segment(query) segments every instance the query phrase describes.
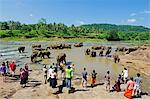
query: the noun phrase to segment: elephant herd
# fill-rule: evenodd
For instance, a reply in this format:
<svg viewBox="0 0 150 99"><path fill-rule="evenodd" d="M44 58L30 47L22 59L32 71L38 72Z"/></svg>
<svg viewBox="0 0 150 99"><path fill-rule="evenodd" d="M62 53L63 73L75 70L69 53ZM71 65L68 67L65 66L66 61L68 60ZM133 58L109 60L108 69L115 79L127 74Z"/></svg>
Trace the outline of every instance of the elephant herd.
<svg viewBox="0 0 150 99"><path fill-rule="evenodd" d="M33 44L32 47L31 62L36 62L36 59L39 57L44 59L45 58L50 58L51 52L50 53L49 49L69 49L67 48L71 49L72 47L72 45L70 44L57 44L51 45L45 48L42 48L41 44ZM92 46L92 47L85 50L85 55L90 55L92 57L96 57L97 55L97 51L95 50L99 50L99 51L98 55L102 57L102 56L109 57L111 56L110 54L112 51L112 47L110 46L106 47L108 46ZM114 60L115 63L120 61L119 55L117 54L116 54L118 52L126 52L124 53L128 54L133 51L135 51L139 48L137 47L128 48L124 47L117 47L115 51L116 52L115 54L113 54L112 56ZM65 53L61 53L56 57L57 63L57 64L64 63L66 64L66 55ZM20 46L22 47L18 47L19 54L20 53L24 53L25 49L25 46ZM82 47L83 45L82 41L81 43L78 43L74 44L74 47Z"/></svg>
<svg viewBox="0 0 150 99"><path fill-rule="evenodd" d="M92 46L90 50L89 47L87 50L86 48L85 55L90 55L92 57L96 57L96 51L94 50L101 50L99 52L99 56L105 56L109 57L111 52L112 47L111 49L111 47L99 46ZM104 51L105 50L106 50L105 55L103 55Z"/></svg>

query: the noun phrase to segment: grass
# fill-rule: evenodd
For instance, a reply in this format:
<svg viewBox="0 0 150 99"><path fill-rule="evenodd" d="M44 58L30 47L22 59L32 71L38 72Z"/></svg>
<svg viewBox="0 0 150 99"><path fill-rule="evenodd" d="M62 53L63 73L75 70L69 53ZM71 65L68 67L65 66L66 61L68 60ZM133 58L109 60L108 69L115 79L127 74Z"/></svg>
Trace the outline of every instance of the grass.
<svg viewBox="0 0 150 99"><path fill-rule="evenodd" d="M73 43L80 42L107 42L107 40L103 39L98 39L84 38L68 38L70 39L58 38L55 37L51 38L42 38L44 37L38 38L20 38L13 37L9 38L1 38L1 40L6 40L10 41L8 40L21 41L52 41L65 42L75 42Z"/></svg>

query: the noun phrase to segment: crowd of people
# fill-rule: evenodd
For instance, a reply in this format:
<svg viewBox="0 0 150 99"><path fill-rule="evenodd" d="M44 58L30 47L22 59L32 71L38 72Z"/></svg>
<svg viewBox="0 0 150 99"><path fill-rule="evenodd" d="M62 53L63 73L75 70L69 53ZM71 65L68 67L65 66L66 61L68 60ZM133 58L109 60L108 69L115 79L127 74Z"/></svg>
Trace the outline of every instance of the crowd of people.
<svg viewBox="0 0 150 99"><path fill-rule="evenodd" d="M3 62L0 67L0 75L2 75L2 79L4 83L5 82L7 81L7 77L15 77L16 75L15 76L16 69L16 65L15 61L5 61L7 62ZM26 64L25 63L24 68L20 68L20 76L19 74L20 80L20 84L23 86L21 87L25 87L28 80L29 73L28 70L28 65Z"/></svg>
<svg viewBox="0 0 150 99"><path fill-rule="evenodd" d="M2 76L4 83L6 81L6 77L7 75L12 76L14 76L15 75L16 65L14 61L11 62L7 61L5 62L3 62L0 67L0 73L3 77Z"/></svg>
<svg viewBox="0 0 150 99"><path fill-rule="evenodd" d="M74 75L75 69L75 68L74 64L68 65L60 64L60 66L56 64L53 63L52 65L48 67L49 66L44 65L43 69L44 75L44 82L46 85L49 81L49 85L53 88L57 88L58 84L57 81L58 77L58 71L62 72L61 73L59 76L60 78L61 76L61 82L62 82L60 86L59 91L62 92L63 88L63 87L67 87L69 89L69 93L72 88L72 79ZM125 91L124 96L130 99L133 97L131 96L140 96L141 90L142 78L141 78L139 73L137 73L137 76L133 78L134 77L129 77L127 68L124 68L124 69L121 74L120 73L116 80L114 86L112 87L112 91L117 91L117 92L121 91L121 84L126 84L126 88ZM10 62L8 61L5 62L3 62L0 67L0 73L2 76L4 82L5 82L7 78L6 77L8 76L15 77L16 65L15 61ZM87 88L88 79L88 75L89 75L90 75L91 81L91 87L93 88L97 82L96 80L97 76L97 74L95 70L92 71L91 74L89 74L88 73L86 69L87 68L83 68L83 72L81 74L81 79L82 77L81 84L83 88ZM20 83L23 88L25 87L28 81L29 71L28 66L26 63L23 68L20 68ZM111 75L110 71L107 71L105 77L104 75L105 81L106 91L111 92Z"/></svg>

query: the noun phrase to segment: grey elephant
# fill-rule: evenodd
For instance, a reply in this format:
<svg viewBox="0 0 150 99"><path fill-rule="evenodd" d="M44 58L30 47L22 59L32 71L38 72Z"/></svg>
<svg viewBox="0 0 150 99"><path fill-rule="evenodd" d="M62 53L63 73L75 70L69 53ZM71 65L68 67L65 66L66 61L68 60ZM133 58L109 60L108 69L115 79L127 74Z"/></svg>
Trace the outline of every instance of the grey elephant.
<svg viewBox="0 0 150 99"><path fill-rule="evenodd" d="M19 53L23 53L25 49L25 46L21 46L23 47L18 47L18 49Z"/></svg>
<svg viewBox="0 0 150 99"><path fill-rule="evenodd" d="M51 55L50 51L40 51L38 55L39 57L44 58L45 58L46 55L48 59L49 57L50 59L50 53Z"/></svg>
<svg viewBox="0 0 150 99"><path fill-rule="evenodd" d="M113 58L115 63L119 62L117 63L119 63L120 59L118 54L113 54Z"/></svg>
<svg viewBox="0 0 150 99"><path fill-rule="evenodd" d="M90 55L90 49L88 48L87 50L86 48L85 55Z"/></svg>

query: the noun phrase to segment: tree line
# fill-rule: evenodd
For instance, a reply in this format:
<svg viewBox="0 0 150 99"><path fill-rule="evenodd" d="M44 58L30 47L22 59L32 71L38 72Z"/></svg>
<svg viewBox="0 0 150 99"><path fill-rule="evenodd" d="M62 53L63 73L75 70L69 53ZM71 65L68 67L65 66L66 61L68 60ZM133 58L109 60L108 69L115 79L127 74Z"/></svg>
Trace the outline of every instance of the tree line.
<svg viewBox="0 0 150 99"><path fill-rule="evenodd" d="M93 38L99 39L116 40L116 41L123 40L150 40L150 28L148 28L141 26L122 25L106 24L90 24L78 26L73 25L69 26L66 25L62 23L47 23L45 19L43 18L41 18L37 24L21 24L20 22L16 21L10 21L0 22L0 38L13 37L34 38L37 37L47 37L45 38L54 37L73 38L78 37L78 38L82 37L87 38Z"/></svg>

